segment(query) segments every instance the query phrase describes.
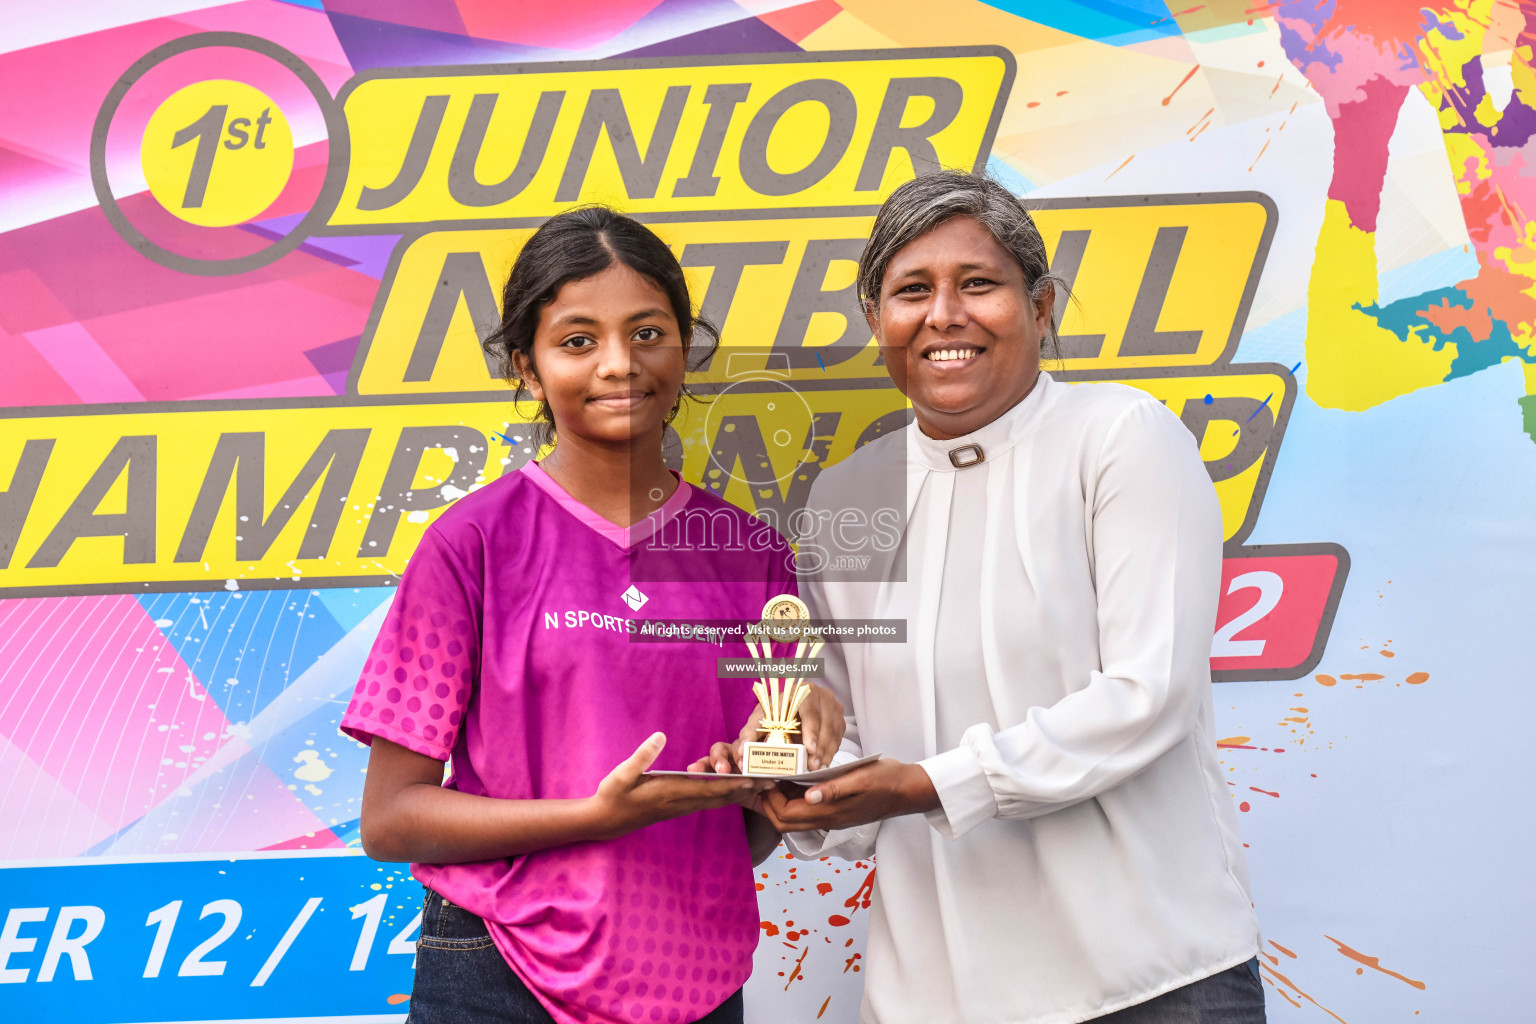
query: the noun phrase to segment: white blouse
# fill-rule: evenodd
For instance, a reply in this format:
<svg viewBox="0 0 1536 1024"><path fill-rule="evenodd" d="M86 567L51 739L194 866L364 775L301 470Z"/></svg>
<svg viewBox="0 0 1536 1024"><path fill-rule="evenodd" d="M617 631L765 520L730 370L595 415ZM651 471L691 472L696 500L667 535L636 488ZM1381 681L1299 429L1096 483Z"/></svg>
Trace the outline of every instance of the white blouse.
<svg viewBox="0 0 1536 1024"><path fill-rule="evenodd" d="M870 443L818 478L810 505L825 520L904 489L908 522L899 547L859 573L827 570L804 579L803 589L817 617L905 619L907 642L828 645L827 680L850 711L840 762L875 752L924 766L940 795L941 808L845 830L792 835L788 844L800 858L875 856L878 867L870 919L862 1020L870 1024L1073 1024L1138 1003L1253 958L1260 944L1234 808L1216 759L1209 663L1222 557L1221 513L1191 435L1162 404L1142 391L1109 383L1063 384L1042 373L1029 397L997 420L963 438L937 442L913 426ZM957 469L949 452L979 444L985 460Z"/></svg>

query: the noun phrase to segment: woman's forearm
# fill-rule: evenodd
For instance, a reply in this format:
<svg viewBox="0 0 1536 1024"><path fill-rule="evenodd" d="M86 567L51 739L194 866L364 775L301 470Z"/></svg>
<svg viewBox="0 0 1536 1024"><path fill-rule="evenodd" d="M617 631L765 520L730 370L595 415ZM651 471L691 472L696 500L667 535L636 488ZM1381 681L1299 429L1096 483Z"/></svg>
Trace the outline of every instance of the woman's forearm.
<svg viewBox="0 0 1536 1024"><path fill-rule="evenodd" d="M778 846L781 840L781 834L765 816L752 810L744 810L751 859L754 866L760 864L770 856Z"/></svg>

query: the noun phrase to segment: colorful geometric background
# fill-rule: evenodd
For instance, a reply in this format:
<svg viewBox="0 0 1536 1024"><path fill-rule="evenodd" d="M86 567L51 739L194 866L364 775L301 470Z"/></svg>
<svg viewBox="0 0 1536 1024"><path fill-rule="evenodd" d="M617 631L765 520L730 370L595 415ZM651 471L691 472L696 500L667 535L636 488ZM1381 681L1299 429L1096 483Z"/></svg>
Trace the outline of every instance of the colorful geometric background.
<svg viewBox="0 0 1536 1024"><path fill-rule="evenodd" d="M1353 571L1323 664L1306 680L1221 684L1218 721L1250 851L1274 1020L1513 1022L1530 1014L1515 982L1533 956L1532 820L1519 722L1532 720L1530 622L1536 499L1536 4L1515 0L1415 3L1386 0L977 2L973 0L578 0L533 4L480 0L259 0L213 5L175 0L5 4L0 72L0 405L15 407L340 395L398 235L316 236L268 267L228 277L182 275L141 256L107 223L91 181L89 143L102 98L133 61L165 42L208 30L253 33L298 54L332 92L370 68L992 44L1012 51L1018 70L987 167L1010 188L1033 198L1255 190L1274 199L1280 219L1238 358L1293 366L1302 389L1253 542L1332 537L1351 551ZM335 728L392 591L388 587L13 598L0 602L0 861L25 862L355 848L365 752ZM862 867L775 861L763 879L764 939L748 996L749 1020L856 1020ZM238 227L251 251L287 233L302 215L328 160L323 121L295 115L296 170L290 188L259 221ZM111 142L107 173L130 216L155 217L133 140ZM166 238L193 229L162 217Z"/></svg>

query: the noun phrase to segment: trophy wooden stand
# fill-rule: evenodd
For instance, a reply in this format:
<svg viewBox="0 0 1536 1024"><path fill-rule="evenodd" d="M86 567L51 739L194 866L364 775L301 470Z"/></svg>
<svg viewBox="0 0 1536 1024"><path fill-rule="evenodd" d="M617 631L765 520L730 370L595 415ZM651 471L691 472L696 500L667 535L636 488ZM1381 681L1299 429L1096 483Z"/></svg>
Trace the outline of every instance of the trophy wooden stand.
<svg viewBox="0 0 1536 1024"><path fill-rule="evenodd" d="M789 738L801 732L798 711L810 691L810 684L803 678L779 678L765 677L754 681L753 688L764 714L757 728L766 736L763 740L744 743L742 774L765 776L791 776L803 774L807 769L807 755L804 745ZM810 622L809 610L800 599L789 594L770 599L761 615L770 632L774 625L798 627L802 635L804 624ZM801 636L797 644L794 659L814 658L820 653L824 643L818 638ZM772 658L771 641L765 638L760 645L749 639L747 645L754 658L765 661Z"/></svg>

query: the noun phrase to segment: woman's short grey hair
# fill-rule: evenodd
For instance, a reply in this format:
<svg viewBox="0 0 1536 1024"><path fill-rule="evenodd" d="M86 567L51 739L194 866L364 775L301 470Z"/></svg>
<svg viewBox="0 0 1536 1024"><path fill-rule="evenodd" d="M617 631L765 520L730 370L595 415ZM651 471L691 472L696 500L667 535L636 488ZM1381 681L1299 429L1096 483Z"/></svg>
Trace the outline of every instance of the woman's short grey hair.
<svg viewBox="0 0 1536 1024"><path fill-rule="evenodd" d="M970 216L983 225L1021 267L1030 300L1037 303L1051 293L1053 307L1042 356L1059 360L1056 314L1070 293L1066 281L1050 271L1049 256L1037 226L1020 199L991 178L960 171L942 170L923 174L899 186L881 206L859 263L857 286L861 302L872 317L878 315L882 284L889 264L898 252L920 236L956 216Z"/></svg>

